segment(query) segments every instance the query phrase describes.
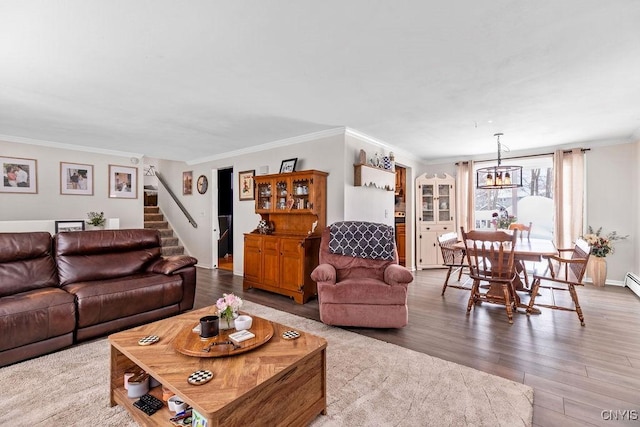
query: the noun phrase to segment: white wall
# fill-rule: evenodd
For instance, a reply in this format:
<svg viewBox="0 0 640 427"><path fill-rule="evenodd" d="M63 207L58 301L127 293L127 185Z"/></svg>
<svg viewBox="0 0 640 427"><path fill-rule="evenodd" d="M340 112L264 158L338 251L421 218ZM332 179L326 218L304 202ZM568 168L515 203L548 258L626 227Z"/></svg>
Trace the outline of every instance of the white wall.
<svg viewBox="0 0 640 427"><path fill-rule="evenodd" d="M623 281L625 273L634 269L636 273L640 273L638 269L638 190L637 169L639 164L637 151L638 143L597 147L593 147L586 153L586 166L587 170L586 187L586 225L590 225L596 229L602 226L604 235L614 230L623 235L630 235L629 239L614 242L615 253L606 256L607 266L607 281Z"/></svg>
<svg viewBox="0 0 640 427"><path fill-rule="evenodd" d="M141 228L143 224L143 216L142 169L141 164L135 165L131 163L130 157L47 147L22 143L0 141L0 155L4 157L17 157L37 160L37 194L7 193L0 193L0 221L21 220L86 220L88 211L104 211L106 218L119 218L120 228ZM60 162L67 162L93 165L94 181L94 196L60 194ZM138 168L138 199L113 199L108 197L108 172L110 164Z"/></svg>
<svg viewBox="0 0 640 427"><path fill-rule="evenodd" d="M268 174L278 173L283 159L297 158L296 171L313 169L327 172L327 223L343 220L344 204L344 135L335 135L295 144L236 156L189 165L182 162L160 161L157 169L172 186L173 190L198 223L198 228L193 228L187 221L184 216L161 187L159 193L159 204L164 213L172 220L171 224L188 252L199 260L199 265L212 267L212 244L218 242L213 237L212 208L217 202L216 190L211 186L205 195L201 195L194 189L194 195L181 195L182 171L193 171L194 182L201 173L206 175L210 183L213 183L211 169L233 168L232 181L234 185L233 198L234 273L242 276L244 263L243 252L244 233L253 231L261 218L255 212L254 201L239 201L238 185L238 172L252 170L258 175L262 167L268 167Z"/></svg>
<svg viewBox="0 0 640 427"><path fill-rule="evenodd" d="M631 181L633 183L633 189L631 193L632 205L634 207L635 217L635 221L632 234L634 238L632 242L635 254L633 266L630 271L640 275L640 197L640 173L638 170L638 165L640 165L640 140L634 144L635 154L633 164Z"/></svg>
<svg viewBox="0 0 640 427"><path fill-rule="evenodd" d="M394 192L370 186L354 186L354 164L358 163L359 154L361 149L365 150L368 159L373 157L376 152L382 157L388 156L389 151L347 133L344 146L345 154L344 169L345 177L344 200L344 220L358 220L394 225Z"/></svg>

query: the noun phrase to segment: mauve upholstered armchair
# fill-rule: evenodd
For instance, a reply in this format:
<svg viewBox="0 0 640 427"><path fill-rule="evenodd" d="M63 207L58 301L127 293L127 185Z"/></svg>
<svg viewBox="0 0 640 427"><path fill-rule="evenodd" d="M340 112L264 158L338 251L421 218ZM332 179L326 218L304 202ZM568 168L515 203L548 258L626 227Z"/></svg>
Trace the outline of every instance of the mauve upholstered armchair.
<svg viewBox="0 0 640 427"><path fill-rule="evenodd" d="M413 281L413 276L409 270L399 265L392 226L358 221L346 221L332 224L324 229L322 234L319 257L319 264L310 275L317 284L320 317L322 322L329 325L380 328L402 328L408 323L407 295L408 284Z"/></svg>

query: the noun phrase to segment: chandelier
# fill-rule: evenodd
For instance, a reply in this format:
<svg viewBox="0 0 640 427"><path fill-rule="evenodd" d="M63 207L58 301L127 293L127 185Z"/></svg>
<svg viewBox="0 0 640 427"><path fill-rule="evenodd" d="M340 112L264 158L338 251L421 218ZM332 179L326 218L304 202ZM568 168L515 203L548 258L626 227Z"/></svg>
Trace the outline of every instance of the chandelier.
<svg viewBox="0 0 640 427"><path fill-rule="evenodd" d="M522 187L522 166L505 166L501 165L501 149L500 136L503 136L503 133L497 133L493 135L497 138L498 153L497 166L481 168L477 169L476 174L476 188L481 189L505 189Z"/></svg>

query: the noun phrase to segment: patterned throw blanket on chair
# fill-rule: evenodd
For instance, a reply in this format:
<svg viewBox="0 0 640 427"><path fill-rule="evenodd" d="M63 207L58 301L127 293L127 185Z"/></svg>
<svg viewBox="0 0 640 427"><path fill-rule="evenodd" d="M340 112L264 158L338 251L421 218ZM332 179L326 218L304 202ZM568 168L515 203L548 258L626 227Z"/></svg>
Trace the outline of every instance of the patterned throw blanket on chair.
<svg viewBox="0 0 640 427"><path fill-rule="evenodd" d="M388 260L394 259L394 248L395 248L393 227L385 224L355 221L334 222L330 227L329 252L336 254L361 258Z"/></svg>

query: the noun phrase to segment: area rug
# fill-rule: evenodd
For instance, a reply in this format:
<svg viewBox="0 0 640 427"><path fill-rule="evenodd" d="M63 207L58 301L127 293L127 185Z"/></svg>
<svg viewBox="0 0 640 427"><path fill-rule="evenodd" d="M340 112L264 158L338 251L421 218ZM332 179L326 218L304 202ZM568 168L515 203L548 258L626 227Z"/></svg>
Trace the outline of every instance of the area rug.
<svg viewBox="0 0 640 427"><path fill-rule="evenodd" d="M327 339L327 416L320 415L311 426L528 426L532 424L533 390L528 386L450 362L308 319L245 301L245 311ZM109 347L106 339L102 339L0 369L0 425L25 426L132 426L137 425L122 407L109 407Z"/></svg>

